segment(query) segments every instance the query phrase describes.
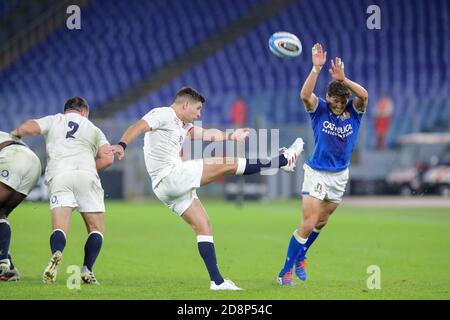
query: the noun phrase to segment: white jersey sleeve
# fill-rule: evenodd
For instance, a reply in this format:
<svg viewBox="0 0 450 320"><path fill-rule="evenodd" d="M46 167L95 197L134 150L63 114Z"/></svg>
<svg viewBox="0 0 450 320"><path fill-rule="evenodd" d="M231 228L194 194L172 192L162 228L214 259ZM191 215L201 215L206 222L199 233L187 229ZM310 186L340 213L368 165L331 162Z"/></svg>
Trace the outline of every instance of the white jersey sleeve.
<svg viewBox="0 0 450 320"><path fill-rule="evenodd" d="M98 149L102 146L106 144L110 144L105 135L98 127L97 129L97 149Z"/></svg>
<svg viewBox="0 0 450 320"><path fill-rule="evenodd" d="M34 119L38 124L41 130L41 134L45 136L47 135L53 123L54 119L57 116L53 115L50 115L45 117L37 119Z"/></svg>
<svg viewBox="0 0 450 320"><path fill-rule="evenodd" d="M152 130L153 131L163 127L173 118L173 111L168 108L154 108L154 109L147 113L142 119L147 122L149 126Z"/></svg>

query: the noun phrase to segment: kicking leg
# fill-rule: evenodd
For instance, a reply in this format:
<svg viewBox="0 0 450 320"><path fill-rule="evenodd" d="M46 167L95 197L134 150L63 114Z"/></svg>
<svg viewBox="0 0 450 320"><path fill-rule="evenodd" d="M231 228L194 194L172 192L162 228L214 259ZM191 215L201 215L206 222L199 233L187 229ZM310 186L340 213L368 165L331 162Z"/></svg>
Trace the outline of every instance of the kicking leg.
<svg viewBox="0 0 450 320"><path fill-rule="evenodd" d="M210 289L215 290L241 290L230 281L223 278L219 271L212 234L212 227L208 216L200 200L195 198L187 210L182 214L182 218L189 224L190 224L197 236L198 250L205 264L211 279L211 285Z"/></svg>
<svg viewBox="0 0 450 320"><path fill-rule="evenodd" d="M81 213L82 216L85 222L88 234L88 238L86 242L84 247L85 253L81 276L84 283L95 284L99 285L99 282L97 281L93 272L93 266L100 252L102 246L104 235L104 212L98 212L96 213Z"/></svg>
<svg viewBox="0 0 450 320"><path fill-rule="evenodd" d="M205 185L223 176L232 175L248 175L260 172L264 169L271 168L281 168L286 171L293 171L295 167L295 163L303 149L303 141L301 138L297 138L291 146L283 151L283 154L268 161L262 161L261 159L251 160L243 158L210 158L204 160L203 171L201 179L201 186Z"/></svg>

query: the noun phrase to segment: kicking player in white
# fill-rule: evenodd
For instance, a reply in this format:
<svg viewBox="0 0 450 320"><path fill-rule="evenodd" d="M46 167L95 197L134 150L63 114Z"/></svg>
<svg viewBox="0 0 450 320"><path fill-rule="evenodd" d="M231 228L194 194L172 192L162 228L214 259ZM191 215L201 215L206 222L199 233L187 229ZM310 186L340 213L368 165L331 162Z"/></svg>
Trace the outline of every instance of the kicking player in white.
<svg viewBox="0 0 450 320"><path fill-rule="evenodd" d="M11 133L19 137L44 134L46 140L47 158L47 164L45 178L49 188L49 193L53 232L50 238L50 244L52 256L48 265L44 270L43 283L52 283L56 281L57 270L62 260L62 253L66 243L72 211L76 209L80 212L87 228L88 236L85 246L85 253L81 276L83 283L98 284L92 269L103 243L105 206L104 202L104 192L97 171L109 167L114 162L114 156L110 145L102 131L88 120L89 112L89 107L86 101L80 97L73 97L66 102L64 108L64 114L51 115L38 119L27 121Z"/></svg>
<svg viewBox="0 0 450 320"><path fill-rule="evenodd" d="M8 133L0 131L0 281L15 281L19 280L20 276L18 269L14 266L9 250L11 238L11 230L8 218L9 214L23 201L37 183L41 175L41 164L39 159L34 152L30 150L22 140Z"/></svg>
<svg viewBox="0 0 450 320"><path fill-rule="evenodd" d="M200 118L202 106L205 101L204 97L194 89L185 86L177 92L174 103L169 107L154 108L140 120L128 128L117 145L113 146L113 152L119 154L119 159L123 160L125 148L139 136L145 132L144 149L145 162L147 170L152 180L152 186L156 196L174 212L185 220L196 232L199 252L204 261L211 279L210 290L241 290L231 281L223 278L219 271L213 242L212 229L208 216L196 193L196 189L226 175L245 175L260 172L263 168L274 167L281 168L286 171L293 171L297 159L303 148L303 141L299 138L279 156L264 164L257 160L253 161L243 158L213 158L182 161L180 154L185 137L207 141L223 141L227 140L244 141L249 134L249 128L237 129L230 134L216 129L205 129L193 126L192 122Z"/></svg>

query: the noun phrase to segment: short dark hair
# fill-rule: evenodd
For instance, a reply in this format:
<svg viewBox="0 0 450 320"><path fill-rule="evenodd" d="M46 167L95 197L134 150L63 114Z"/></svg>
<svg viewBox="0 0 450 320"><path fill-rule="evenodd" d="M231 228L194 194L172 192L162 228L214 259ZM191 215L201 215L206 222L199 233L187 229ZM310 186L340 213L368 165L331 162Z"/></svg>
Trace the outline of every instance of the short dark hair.
<svg viewBox="0 0 450 320"><path fill-rule="evenodd" d="M186 97L198 102L204 103L206 101L204 97L196 90L190 87L183 87L177 91L175 99L182 98Z"/></svg>
<svg viewBox="0 0 450 320"><path fill-rule="evenodd" d="M75 110L81 112L83 108L89 109L89 106L87 102L84 98L77 96L76 96L67 100L64 106L64 112L66 112L68 110Z"/></svg>
<svg viewBox="0 0 450 320"><path fill-rule="evenodd" d="M330 97L336 96L341 97L345 97L343 98L348 99L350 96L350 90L343 84L340 81L334 80L328 84L327 91L327 95Z"/></svg>

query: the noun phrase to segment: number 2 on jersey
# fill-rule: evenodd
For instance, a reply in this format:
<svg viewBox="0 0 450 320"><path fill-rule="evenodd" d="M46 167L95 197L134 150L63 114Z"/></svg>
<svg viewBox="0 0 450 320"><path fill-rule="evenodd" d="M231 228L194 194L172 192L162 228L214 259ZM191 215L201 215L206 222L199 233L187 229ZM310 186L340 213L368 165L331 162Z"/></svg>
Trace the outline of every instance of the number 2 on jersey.
<svg viewBox="0 0 450 320"><path fill-rule="evenodd" d="M75 134L79 127L79 124L72 121L69 121L68 125L71 130L69 130L66 134L66 139L69 138L75 138L74 134Z"/></svg>

